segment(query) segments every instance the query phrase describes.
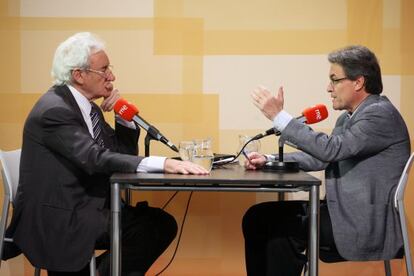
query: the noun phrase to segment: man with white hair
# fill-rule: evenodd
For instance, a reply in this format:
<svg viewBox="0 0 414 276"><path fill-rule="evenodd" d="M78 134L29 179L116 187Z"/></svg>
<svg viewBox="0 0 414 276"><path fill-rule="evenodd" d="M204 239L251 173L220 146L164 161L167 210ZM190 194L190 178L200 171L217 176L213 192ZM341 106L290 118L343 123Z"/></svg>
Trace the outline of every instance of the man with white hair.
<svg viewBox="0 0 414 276"><path fill-rule="evenodd" d="M78 33L64 41L56 50L52 69L55 85L40 98L28 116L24 126L19 183L12 222L8 232L13 237L16 244L34 266L48 270L48 275L88 275L88 264L95 248L109 249L109 193L110 189L109 178L113 172L160 172L188 174L208 174L205 169L192 163L154 156L145 158L138 156L139 127L116 116L115 129L111 128L105 121L101 110L108 112L113 110L114 104L120 97L118 90L113 87L114 76L102 41L90 33ZM125 275L143 275L175 237L177 229L176 220L162 209L149 207L145 202L134 207L124 206L122 213L122 268ZM105 253L98 270L103 276L109 272L109 254ZM102 98L101 109L93 101Z"/></svg>

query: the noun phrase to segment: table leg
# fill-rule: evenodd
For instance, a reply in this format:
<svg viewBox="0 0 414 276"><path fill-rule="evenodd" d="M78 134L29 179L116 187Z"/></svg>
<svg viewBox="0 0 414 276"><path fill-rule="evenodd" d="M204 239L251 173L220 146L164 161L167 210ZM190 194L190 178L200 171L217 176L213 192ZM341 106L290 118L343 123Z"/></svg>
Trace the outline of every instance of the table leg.
<svg viewBox="0 0 414 276"><path fill-rule="evenodd" d="M119 183L113 183L111 186L111 231L110 264L110 276L121 276L121 240L120 242L121 234L121 201L120 188Z"/></svg>
<svg viewBox="0 0 414 276"><path fill-rule="evenodd" d="M126 205L130 205L131 203L131 194L130 189L126 188L125 190L124 188L125 194L125 203Z"/></svg>
<svg viewBox="0 0 414 276"><path fill-rule="evenodd" d="M319 186L315 185L311 187L310 196L310 220L309 243L309 268L310 276L317 276L318 274L319 247L319 211L320 207L319 192Z"/></svg>

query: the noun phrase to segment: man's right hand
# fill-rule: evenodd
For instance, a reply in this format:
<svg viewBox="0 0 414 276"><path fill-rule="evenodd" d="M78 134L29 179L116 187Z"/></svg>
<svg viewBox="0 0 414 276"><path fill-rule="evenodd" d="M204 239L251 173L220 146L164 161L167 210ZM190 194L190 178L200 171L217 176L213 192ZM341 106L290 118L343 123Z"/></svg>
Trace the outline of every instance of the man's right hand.
<svg viewBox="0 0 414 276"><path fill-rule="evenodd" d="M258 86L251 94L251 96L254 104L269 120L273 121L274 119L281 110L283 110L284 100L284 94L283 87L279 88L277 95L271 95L273 94L264 87Z"/></svg>
<svg viewBox="0 0 414 276"><path fill-rule="evenodd" d="M198 165L188 161L181 161L167 158L165 161L164 166L164 172L168 173L185 174L205 175L210 173L206 170L206 169Z"/></svg>
<svg viewBox="0 0 414 276"><path fill-rule="evenodd" d="M244 164L246 169L255 170L260 168L266 163L267 159L265 156L256 152L252 152L247 155L248 159L249 160L245 160L245 164Z"/></svg>
<svg viewBox="0 0 414 276"><path fill-rule="evenodd" d="M118 89L113 89L108 97L105 97L101 104L101 109L106 112L112 111L116 102L120 99L120 94Z"/></svg>

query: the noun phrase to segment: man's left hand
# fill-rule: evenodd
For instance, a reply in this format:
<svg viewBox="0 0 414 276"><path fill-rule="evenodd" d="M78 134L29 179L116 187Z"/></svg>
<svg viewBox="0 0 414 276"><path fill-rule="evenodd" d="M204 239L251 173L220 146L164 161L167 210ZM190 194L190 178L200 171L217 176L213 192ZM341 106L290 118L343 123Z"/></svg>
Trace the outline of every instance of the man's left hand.
<svg viewBox="0 0 414 276"><path fill-rule="evenodd" d="M164 171L167 173L189 174L202 175L210 174L209 173L206 169L196 164L192 163L188 161L181 161L167 158L165 161L164 167Z"/></svg>

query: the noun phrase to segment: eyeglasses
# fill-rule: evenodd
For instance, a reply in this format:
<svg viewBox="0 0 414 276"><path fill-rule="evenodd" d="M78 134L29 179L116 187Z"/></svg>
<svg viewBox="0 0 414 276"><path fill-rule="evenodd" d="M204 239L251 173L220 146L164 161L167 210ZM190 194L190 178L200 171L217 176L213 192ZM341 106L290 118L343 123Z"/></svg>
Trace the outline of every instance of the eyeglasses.
<svg viewBox="0 0 414 276"><path fill-rule="evenodd" d="M96 70L94 69L86 68L85 71L92 72L97 74L106 79L110 78L112 76L113 72L112 73L113 67L112 65L108 65L103 71Z"/></svg>
<svg viewBox="0 0 414 276"><path fill-rule="evenodd" d="M344 78L332 79L331 78L330 83L333 87L334 86L343 80L346 80L350 78L347 77L342 77Z"/></svg>

